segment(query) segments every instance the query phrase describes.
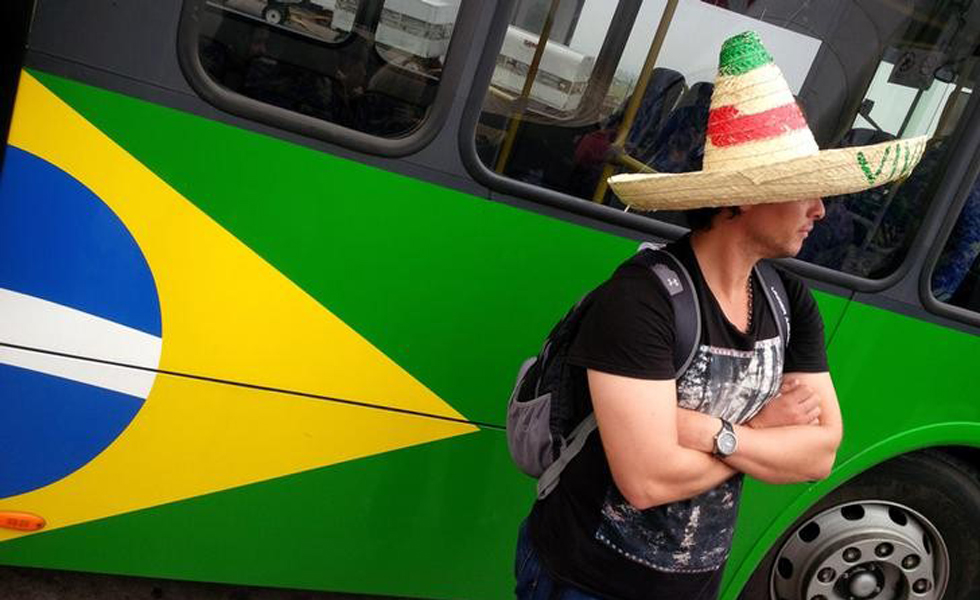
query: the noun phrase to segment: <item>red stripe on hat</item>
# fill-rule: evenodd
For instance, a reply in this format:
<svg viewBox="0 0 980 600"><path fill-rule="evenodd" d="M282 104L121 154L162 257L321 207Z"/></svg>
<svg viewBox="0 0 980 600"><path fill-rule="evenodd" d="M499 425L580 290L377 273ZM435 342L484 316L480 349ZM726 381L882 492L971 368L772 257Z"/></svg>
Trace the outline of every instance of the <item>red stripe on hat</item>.
<svg viewBox="0 0 980 600"><path fill-rule="evenodd" d="M707 134L712 144L717 147L728 146L772 138L806 127L807 124L798 106L794 102L756 114L742 116L734 105L723 106L710 111Z"/></svg>

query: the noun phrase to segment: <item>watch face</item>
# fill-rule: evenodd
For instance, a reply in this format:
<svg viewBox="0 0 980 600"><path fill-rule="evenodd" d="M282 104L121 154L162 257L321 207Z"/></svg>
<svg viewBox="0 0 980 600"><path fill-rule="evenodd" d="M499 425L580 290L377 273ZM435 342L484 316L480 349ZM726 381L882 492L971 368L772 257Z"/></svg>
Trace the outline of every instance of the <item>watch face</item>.
<svg viewBox="0 0 980 600"><path fill-rule="evenodd" d="M735 452L737 441L735 435L727 431L719 434L717 441L718 449L720 453L727 456Z"/></svg>

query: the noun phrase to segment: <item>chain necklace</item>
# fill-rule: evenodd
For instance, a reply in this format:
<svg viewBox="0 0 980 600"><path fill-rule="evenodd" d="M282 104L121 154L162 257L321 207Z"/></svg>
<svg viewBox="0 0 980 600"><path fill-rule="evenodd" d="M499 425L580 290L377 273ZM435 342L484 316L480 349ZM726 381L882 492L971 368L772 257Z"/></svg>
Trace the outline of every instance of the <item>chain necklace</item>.
<svg viewBox="0 0 980 600"><path fill-rule="evenodd" d="M747 281L747 322L745 332L747 333L751 330L753 315L754 295L752 281L752 274L750 271Z"/></svg>

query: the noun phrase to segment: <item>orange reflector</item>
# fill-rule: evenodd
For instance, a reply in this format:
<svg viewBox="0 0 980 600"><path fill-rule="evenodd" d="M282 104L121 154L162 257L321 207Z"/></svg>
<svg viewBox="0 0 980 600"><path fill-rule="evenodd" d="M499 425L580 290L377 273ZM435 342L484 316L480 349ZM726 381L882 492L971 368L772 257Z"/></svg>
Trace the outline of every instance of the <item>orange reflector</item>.
<svg viewBox="0 0 980 600"><path fill-rule="evenodd" d="M34 531L42 529L46 525L46 521L41 517L32 513L9 511L0 511L0 527L10 529L25 531Z"/></svg>

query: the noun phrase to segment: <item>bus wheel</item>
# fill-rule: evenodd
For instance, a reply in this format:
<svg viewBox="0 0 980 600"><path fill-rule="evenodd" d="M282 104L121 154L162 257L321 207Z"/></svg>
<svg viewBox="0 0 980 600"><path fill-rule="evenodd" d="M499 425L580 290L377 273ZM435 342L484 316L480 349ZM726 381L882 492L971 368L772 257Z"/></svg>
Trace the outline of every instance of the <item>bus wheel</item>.
<svg viewBox="0 0 980 600"><path fill-rule="evenodd" d="M821 500L778 541L746 585L740 597L745 600L769 599L774 600L966 600L980 597L980 517L980 481L973 469L941 453L923 452L899 457L857 477Z"/></svg>
<svg viewBox="0 0 980 600"><path fill-rule="evenodd" d="M279 5L271 4L266 6L262 13L263 19L267 22L274 25L281 25L288 19L288 13L286 8Z"/></svg>

